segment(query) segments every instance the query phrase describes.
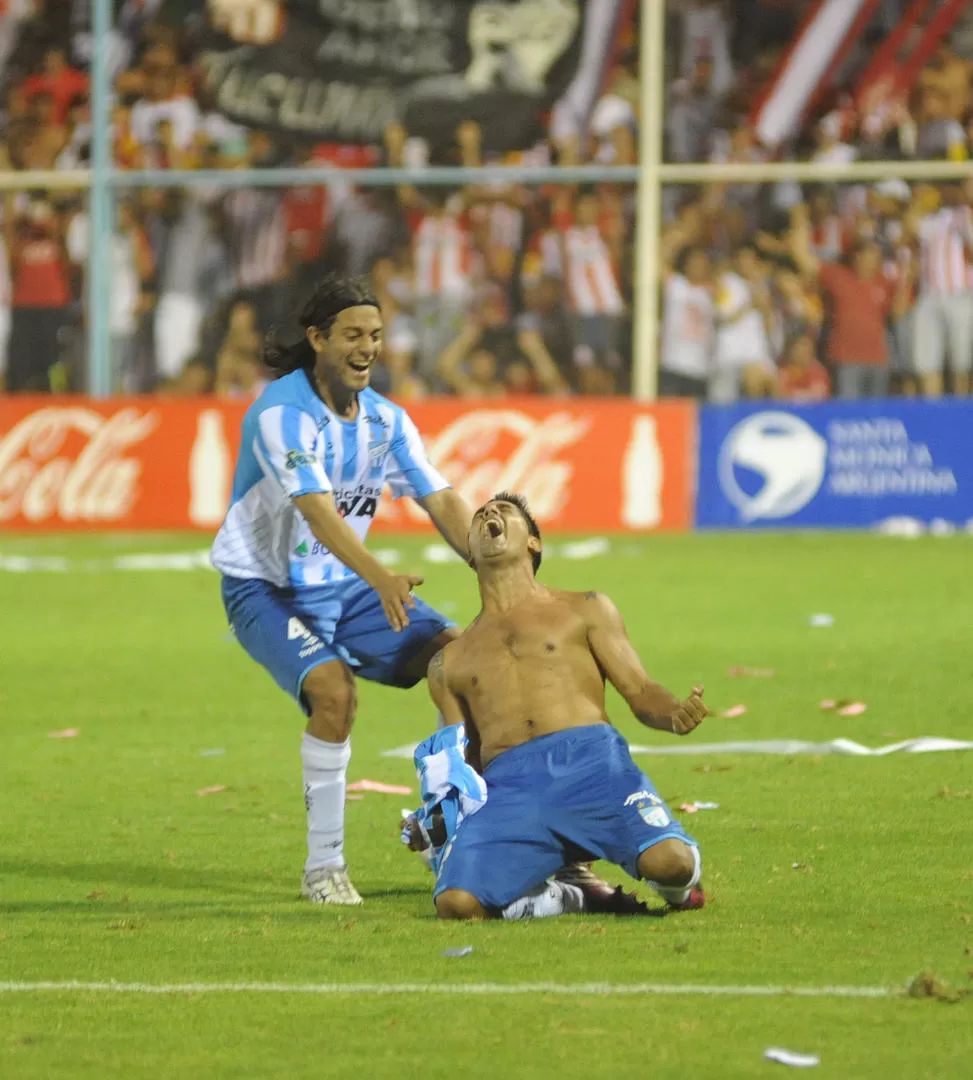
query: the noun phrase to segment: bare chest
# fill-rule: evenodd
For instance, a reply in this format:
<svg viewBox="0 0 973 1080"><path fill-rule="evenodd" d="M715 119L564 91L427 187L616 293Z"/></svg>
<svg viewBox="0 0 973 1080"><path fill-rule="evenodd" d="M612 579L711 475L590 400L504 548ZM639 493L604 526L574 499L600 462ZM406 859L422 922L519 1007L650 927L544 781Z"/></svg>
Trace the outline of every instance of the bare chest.
<svg viewBox="0 0 973 1080"><path fill-rule="evenodd" d="M514 681L535 680L541 683L558 676L567 668L578 663L579 658L588 656L585 630L581 620L570 610L548 610L508 616L494 616L482 621L464 635L462 652L450 668L450 685L468 698L510 687Z"/></svg>

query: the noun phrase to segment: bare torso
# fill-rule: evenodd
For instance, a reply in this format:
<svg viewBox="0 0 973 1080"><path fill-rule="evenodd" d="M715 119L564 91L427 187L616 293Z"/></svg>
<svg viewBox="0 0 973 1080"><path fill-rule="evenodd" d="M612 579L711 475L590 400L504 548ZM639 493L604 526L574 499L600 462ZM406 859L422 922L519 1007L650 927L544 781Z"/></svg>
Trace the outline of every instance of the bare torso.
<svg viewBox="0 0 973 1080"><path fill-rule="evenodd" d="M589 646L587 625L583 612L592 595L544 589L507 612L483 612L468 630L448 646L445 676L447 688L457 698L464 713L471 742L479 744L482 767L505 750L560 730L606 722L604 676Z"/></svg>

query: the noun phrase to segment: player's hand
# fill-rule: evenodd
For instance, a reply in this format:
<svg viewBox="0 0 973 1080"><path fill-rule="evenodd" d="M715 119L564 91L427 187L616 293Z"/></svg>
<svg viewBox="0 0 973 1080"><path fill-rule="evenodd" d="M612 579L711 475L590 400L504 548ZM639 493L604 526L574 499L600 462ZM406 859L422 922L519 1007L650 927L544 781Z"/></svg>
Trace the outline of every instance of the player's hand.
<svg viewBox="0 0 973 1080"><path fill-rule="evenodd" d="M386 616L393 631L400 632L409 625L408 608L415 608L415 599L411 592L413 588L423 584L424 578L413 575L390 575L386 583L376 589Z"/></svg>
<svg viewBox="0 0 973 1080"><path fill-rule="evenodd" d="M415 814L411 812L403 811L403 817L399 825L402 842L411 850L418 852L426 850L430 845L428 839L424 837Z"/></svg>
<svg viewBox="0 0 973 1080"><path fill-rule="evenodd" d="M680 704L672 719L672 732L677 735L685 735L697 728L708 713L708 709L702 699L704 690L702 686L695 686L687 699Z"/></svg>

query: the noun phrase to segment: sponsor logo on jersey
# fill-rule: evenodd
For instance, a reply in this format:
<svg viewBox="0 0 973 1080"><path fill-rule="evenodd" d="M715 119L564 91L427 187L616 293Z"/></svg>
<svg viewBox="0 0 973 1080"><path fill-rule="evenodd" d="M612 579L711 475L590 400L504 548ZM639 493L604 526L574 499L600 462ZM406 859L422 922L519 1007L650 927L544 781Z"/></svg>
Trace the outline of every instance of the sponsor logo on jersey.
<svg viewBox="0 0 973 1080"><path fill-rule="evenodd" d="M645 802L655 805L660 805L662 800L656 793L643 790L632 794L625 801L624 806L627 807L633 805L640 805Z"/></svg>
<svg viewBox="0 0 973 1080"><path fill-rule="evenodd" d="M381 488L364 486L360 486L352 490L338 490L334 492L335 503L340 515L344 517L374 517L378 507L378 502L381 495Z"/></svg>
<svg viewBox="0 0 973 1080"><path fill-rule="evenodd" d="M286 455L286 469L293 470L303 466L310 466L314 464L316 459L313 453L295 450L289 450Z"/></svg>

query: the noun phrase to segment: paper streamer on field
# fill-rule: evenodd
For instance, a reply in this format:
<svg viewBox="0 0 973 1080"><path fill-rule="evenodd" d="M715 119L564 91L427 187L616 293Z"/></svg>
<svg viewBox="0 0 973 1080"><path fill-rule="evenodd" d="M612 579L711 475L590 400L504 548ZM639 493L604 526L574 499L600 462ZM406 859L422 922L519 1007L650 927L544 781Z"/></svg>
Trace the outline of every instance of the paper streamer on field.
<svg viewBox="0 0 973 1080"><path fill-rule="evenodd" d="M826 742L814 742L799 740L780 740L748 741L649 746L631 745L630 750L633 755L689 755L746 754L799 755L885 756L895 752L918 753L964 750L973 750L973 741L965 741L935 737L920 737L875 748L870 748L848 739L839 738Z"/></svg>
<svg viewBox="0 0 973 1080"><path fill-rule="evenodd" d="M918 753L967 750L973 750L973 742L937 737L920 737L875 748L870 748L851 740L840 738L823 743L798 740L766 740L713 743L681 743L677 745L630 745L632 755L706 756L732 754L798 755L885 756L895 752ZM412 759L417 744L406 745L382 752L382 757Z"/></svg>

